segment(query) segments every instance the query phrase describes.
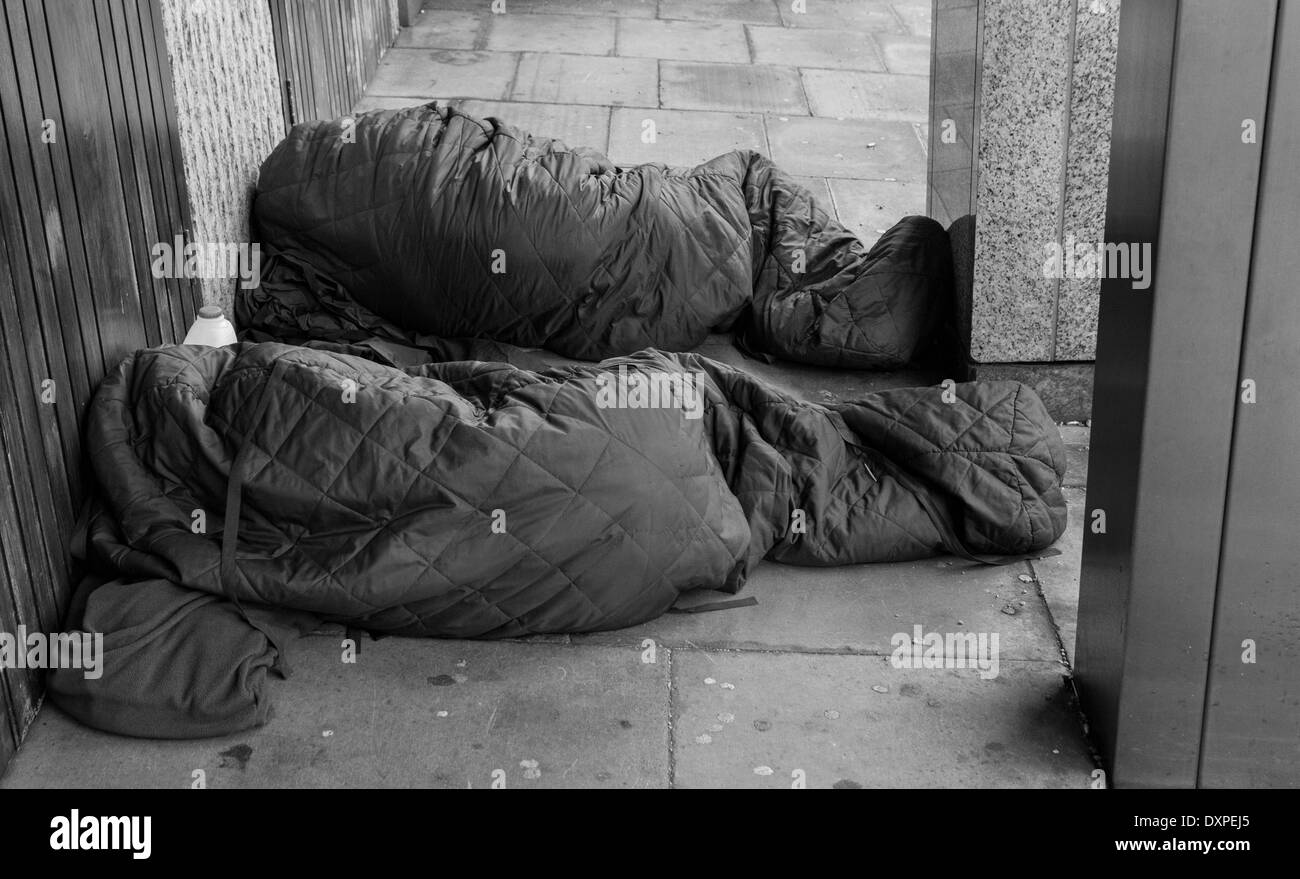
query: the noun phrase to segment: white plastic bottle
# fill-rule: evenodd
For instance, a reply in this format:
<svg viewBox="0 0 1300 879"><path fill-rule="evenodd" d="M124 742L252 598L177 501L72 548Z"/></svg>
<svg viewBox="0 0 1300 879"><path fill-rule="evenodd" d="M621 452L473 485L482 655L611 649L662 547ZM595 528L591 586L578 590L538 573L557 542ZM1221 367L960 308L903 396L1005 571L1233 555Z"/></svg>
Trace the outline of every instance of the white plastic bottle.
<svg viewBox="0 0 1300 879"><path fill-rule="evenodd" d="M202 345L218 347L234 344L238 341L233 325L225 318L222 310L219 306L209 305L201 308L196 319L185 337L183 345Z"/></svg>

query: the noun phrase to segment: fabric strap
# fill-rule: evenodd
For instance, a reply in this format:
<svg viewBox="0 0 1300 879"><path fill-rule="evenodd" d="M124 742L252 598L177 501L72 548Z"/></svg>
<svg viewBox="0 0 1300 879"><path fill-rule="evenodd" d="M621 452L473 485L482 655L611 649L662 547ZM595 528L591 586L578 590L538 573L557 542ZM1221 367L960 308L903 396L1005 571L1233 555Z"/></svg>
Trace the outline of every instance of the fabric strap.
<svg viewBox="0 0 1300 879"><path fill-rule="evenodd" d="M238 445L228 478L221 547L220 578L226 597L230 599L241 616L248 624L263 634L276 649L276 657L271 669L283 677L288 677L291 672L288 663L283 638L273 628L253 618L243 606L238 596L239 576L236 557L242 500L242 487L253 445L232 426L227 429ZM263 420L271 395L267 392L272 383L281 380L284 362L277 359L258 393L258 399L249 424L255 427Z"/></svg>
<svg viewBox="0 0 1300 879"><path fill-rule="evenodd" d="M703 603L696 605L683 607L675 606L669 608L668 613L701 613L725 610L742 607L759 605L757 599L752 597Z"/></svg>

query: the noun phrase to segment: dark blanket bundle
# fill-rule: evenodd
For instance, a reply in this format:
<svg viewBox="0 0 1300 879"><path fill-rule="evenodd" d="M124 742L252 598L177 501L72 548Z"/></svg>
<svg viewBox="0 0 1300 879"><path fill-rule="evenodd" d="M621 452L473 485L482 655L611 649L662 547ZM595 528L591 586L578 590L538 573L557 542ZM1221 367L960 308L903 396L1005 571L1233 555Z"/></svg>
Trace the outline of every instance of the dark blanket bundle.
<svg viewBox="0 0 1300 879"><path fill-rule="evenodd" d="M57 671L50 686L60 704L93 725L141 735L199 735L256 722L274 636L237 625L236 611L257 605L300 611L374 631L457 637L502 637L545 632L584 632L628 626L659 616L685 591L701 588L737 591L760 557L810 566L901 560L949 552L1022 553L1047 547L1065 528L1064 454L1057 430L1034 393L1018 383L962 383L949 403L942 388L896 390L829 407L795 400L730 367L693 355L648 351L603 363L537 372L477 361L426 364L405 370L337 351L264 343L219 349L179 346L137 352L104 381L91 407L86 445L101 493L85 553L98 567L75 624L109 633L111 653L99 682ZM658 383L665 392L636 398L625 391Z"/></svg>
<svg viewBox="0 0 1300 879"><path fill-rule="evenodd" d="M951 259L947 234L935 220L905 217L869 248L828 214L810 193L754 151L733 151L689 170L654 164L617 168L604 155L433 104L297 125L263 164L253 205L253 223L261 245L342 286L355 303L408 332L445 338L480 337L591 361L648 348L681 351L696 347L711 330L737 329L743 347L789 360L847 368L890 369L905 365L932 341L937 325L950 309Z"/></svg>

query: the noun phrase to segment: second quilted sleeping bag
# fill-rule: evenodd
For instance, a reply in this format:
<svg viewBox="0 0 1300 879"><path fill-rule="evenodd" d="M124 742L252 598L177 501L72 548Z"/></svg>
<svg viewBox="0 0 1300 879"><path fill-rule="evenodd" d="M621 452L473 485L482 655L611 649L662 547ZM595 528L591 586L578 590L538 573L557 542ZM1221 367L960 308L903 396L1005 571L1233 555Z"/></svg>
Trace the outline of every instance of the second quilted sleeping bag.
<svg viewBox="0 0 1300 879"><path fill-rule="evenodd" d="M829 215L814 196L755 151L733 151L689 170L654 164L618 168L601 154L432 104L358 115L355 119L300 123L262 165L252 212L260 242L339 284L357 303L406 330L442 337L483 337L591 361L645 349L690 350L711 331L736 329L747 348L795 361L848 368L891 369L906 365L931 338L950 297L951 263L946 232L926 217L904 217L870 249Z"/></svg>

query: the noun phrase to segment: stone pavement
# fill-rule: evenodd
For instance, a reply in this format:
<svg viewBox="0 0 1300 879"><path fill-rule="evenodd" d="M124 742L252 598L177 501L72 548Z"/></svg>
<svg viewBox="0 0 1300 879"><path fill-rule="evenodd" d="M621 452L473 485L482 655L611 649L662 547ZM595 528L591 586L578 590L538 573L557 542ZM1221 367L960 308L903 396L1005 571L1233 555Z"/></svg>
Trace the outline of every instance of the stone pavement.
<svg viewBox="0 0 1300 879"><path fill-rule="evenodd" d="M399 36L356 110L399 107L434 99L457 103L476 115L493 115L535 133L602 150L620 165L652 161L689 166L735 148L754 148L767 154L829 203L840 220L869 242L906 213L925 213L930 1L805 0L805 12L794 12L791 0L504 0L505 14L490 14L491 0L430 0L418 21ZM645 120L655 122L655 142L643 142Z"/></svg>
<svg viewBox="0 0 1300 879"><path fill-rule="evenodd" d="M948 559L827 569L761 565L745 589L758 606L701 614L672 614L634 629L576 637L542 637L507 643L390 639L362 642L356 664L341 663L341 633L303 638L292 655L295 676L271 683L277 714L263 730L198 743L126 740L79 727L51 706L41 712L2 786L189 786L199 769L210 787L351 786L528 787L735 787L1012 786L1087 787L1094 765L1067 682L1077 603L1088 429L1062 426L1070 453L1070 527L1057 558L994 568ZM391 50L359 110L446 99L535 131L607 150L616 162L693 163L740 145L767 151L832 203L842 220L869 241L904 213L923 213L930 0L887 2L807 0L804 14L782 0L507 0L505 16L487 13L491 0L434 2ZM911 636L916 625L924 632L998 635L999 672L986 680L973 668L897 668L890 660L894 635ZM845 399L895 382L897 377L744 361L744 367L814 402ZM710 339L703 351L739 363L726 340ZM656 143L640 139L646 118L655 121Z"/></svg>

